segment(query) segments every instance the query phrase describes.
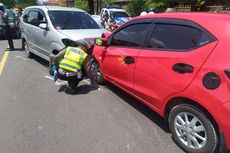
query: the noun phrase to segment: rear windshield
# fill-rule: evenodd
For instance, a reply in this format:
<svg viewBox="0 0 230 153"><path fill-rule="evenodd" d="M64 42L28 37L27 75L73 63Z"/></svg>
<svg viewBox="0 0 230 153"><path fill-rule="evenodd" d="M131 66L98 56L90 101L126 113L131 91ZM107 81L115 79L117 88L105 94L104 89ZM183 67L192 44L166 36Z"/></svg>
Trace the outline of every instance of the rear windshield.
<svg viewBox="0 0 230 153"><path fill-rule="evenodd" d="M113 11L112 13L115 18L119 18L130 17L126 12L115 12Z"/></svg>
<svg viewBox="0 0 230 153"><path fill-rule="evenodd" d="M49 16L54 27L60 29L100 29L99 25L86 13L85 12L69 11L48 11Z"/></svg>

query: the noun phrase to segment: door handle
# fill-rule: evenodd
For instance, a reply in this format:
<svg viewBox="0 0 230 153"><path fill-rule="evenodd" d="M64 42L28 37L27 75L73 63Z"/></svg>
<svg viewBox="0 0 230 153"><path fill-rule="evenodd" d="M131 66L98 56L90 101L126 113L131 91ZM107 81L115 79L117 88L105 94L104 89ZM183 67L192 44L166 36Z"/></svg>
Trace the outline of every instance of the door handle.
<svg viewBox="0 0 230 153"><path fill-rule="evenodd" d="M188 73L192 73L194 68L193 67L193 66L183 63L178 63L174 64L172 68L173 70L174 71L180 74Z"/></svg>
<svg viewBox="0 0 230 153"><path fill-rule="evenodd" d="M126 64L130 64L135 63L135 58L134 58L130 56L126 56L124 59L124 61Z"/></svg>

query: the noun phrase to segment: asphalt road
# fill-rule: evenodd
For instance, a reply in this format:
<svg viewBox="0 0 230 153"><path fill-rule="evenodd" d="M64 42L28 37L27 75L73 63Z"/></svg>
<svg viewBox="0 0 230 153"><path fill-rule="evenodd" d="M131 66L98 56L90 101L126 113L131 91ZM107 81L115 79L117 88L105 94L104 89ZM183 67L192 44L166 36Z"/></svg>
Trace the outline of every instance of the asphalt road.
<svg viewBox="0 0 230 153"><path fill-rule="evenodd" d="M64 85L55 85L48 77L48 62L38 58L28 59L20 48L20 40L15 40L15 47L19 48L14 51L10 51L0 78L0 152L3 153L182 153L183 151L175 145L172 139L167 126L162 118L138 101L119 89L112 85L101 86L97 89L93 88L89 85L87 80L83 80L80 84L77 94L73 95L64 92ZM0 60L2 59L7 43L6 41L0 41Z"/></svg>

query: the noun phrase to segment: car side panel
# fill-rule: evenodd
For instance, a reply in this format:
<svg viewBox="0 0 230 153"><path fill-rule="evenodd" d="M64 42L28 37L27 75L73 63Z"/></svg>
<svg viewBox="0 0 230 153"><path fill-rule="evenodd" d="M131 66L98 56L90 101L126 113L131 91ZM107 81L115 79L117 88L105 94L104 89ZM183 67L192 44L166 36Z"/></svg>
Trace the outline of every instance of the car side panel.
<svg viewBox="0 0 230 153"><path fill-rule="evenodd" d="M138 53L139 53L140 49L129 48L115 47L109 46L111 47L105 48L104 53L106 58L102 59L101 68L103 69L103 73L106 78L122 86L127 89L131 89L133 88L134 78L134 71L136 63L135 62L131 64L126 64L125 61L124 61L127 56L134 58L136 61L137 57Z"/></svg>
<svg viewBox="0 0 230 153"><path fill-rule="evenodd" d="M196 75L200 68L214 48L218 42L213 42L197 49L192 51L184 52L178 52L150 50L142 50L139 54L135 71L135 94L139 97L150 103L155 107L160 108L167 97L171 95L182 91L186 89L186 88L191 82ZM188 73L180 74L174 71L173 71L172 67L178 63L184 63L193 66L193 73Z"/></svg>

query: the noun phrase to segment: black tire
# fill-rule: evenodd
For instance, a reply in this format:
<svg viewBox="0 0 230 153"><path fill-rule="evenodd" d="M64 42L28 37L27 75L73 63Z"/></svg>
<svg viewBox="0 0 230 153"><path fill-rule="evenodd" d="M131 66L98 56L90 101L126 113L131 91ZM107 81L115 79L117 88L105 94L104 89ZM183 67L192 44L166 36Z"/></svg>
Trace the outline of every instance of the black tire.
<svg viewBox="0 0 230 153"><path fill-rule="evenodd" d="M101 72L100 66L99 66L98 62L94 59L91 60L91 65L90 66L92 75L94 80L99 84L104 84L106 82L104 78L102 73Z"/></svg>
<svg viewBox="0 0 230 153"><path fill-rule="evenodd" d="M33 53L31 53L27 42L26 40L22 40L22 48L24 49L25 53L28 58L32 58L33 57Z"/></svg>
<svg viewBox="0 0 230 153"><path fill-rule="evenodd" d="M196 107L192 105L188 104L179 104L171 109L168 120L169 124L169 127L172 133L172 136L175 141L185 152L192 153L214 153L216 149L218 143L218 139L217 134L211 121L210 122L210 117L209 117L199 109ZM186 123L186 115L188 119Z"/></svg>

